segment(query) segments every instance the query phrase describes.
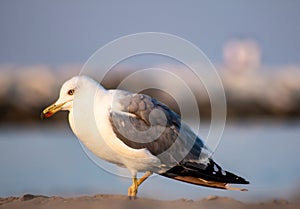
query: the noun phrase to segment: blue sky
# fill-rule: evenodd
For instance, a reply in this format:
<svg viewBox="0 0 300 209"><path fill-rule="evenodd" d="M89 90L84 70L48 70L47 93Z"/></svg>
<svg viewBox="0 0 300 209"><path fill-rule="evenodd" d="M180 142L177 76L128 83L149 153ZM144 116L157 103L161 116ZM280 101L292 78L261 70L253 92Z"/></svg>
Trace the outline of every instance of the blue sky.
<svg viewBox="0 0 300 209"><path fill-rule="evenodd" d="M0 5L0 63L35 64L39 63L53 65L69 63L84 63L91 54L106 43L124 35L133 33L149 31L175 34L192 42L204 51L213 62L222 62L222 47L229 40L233 38L253 38L261 45L264 63L270 65L300 64L300 29L299 25L300 17L300 1L293 0L285 1L272 0L236 1L232 0L228 1L144 1L139 0L125 1L73 1L61 0L49 1L29 0L25 1L7 0L1 0Z"/></svg>

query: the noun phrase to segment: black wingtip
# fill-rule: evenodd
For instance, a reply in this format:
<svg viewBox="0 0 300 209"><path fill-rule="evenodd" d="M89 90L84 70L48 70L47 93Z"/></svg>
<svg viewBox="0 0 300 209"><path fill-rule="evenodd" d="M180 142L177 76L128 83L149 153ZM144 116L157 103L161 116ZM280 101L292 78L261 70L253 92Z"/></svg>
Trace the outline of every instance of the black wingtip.
<svg viewBox="0 0 300 209"><path fill-rule="evenodd" d="M241 177L237 177L236 180L236 181L230 183L239 184L250 184L250 182Z"/></svg>
<svg viewBox="0 0 300 209"><path fill-rule="evenodd" d="M228 171L223 171L227 174L225 175L224 176L224 182L234 184L250 184L250 182L245 179L244 178Z"/></svg>
<svg viewBox="0 0 300 209"><path fill-rule="evenodd" d="M170 176L170 173L175 175L176 176L189 176L203 179L203 180L216 182L234 184L249 184L249 181L245 180L244 178L237 175L231 172L224 170L217 164L211 159L210 159L208 164L207 164L205 169L203 169L203 165L200 164L195 162L185 162L180 164L182 165L178 165L174 167L167 172L166 176Z"/></svg>

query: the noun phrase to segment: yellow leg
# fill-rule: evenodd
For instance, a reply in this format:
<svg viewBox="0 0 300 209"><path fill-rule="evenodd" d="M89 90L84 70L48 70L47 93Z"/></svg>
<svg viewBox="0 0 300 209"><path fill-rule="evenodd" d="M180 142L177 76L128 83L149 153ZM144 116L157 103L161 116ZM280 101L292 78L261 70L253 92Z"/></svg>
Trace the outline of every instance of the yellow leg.
<svg viewBox="0 0 300 209"><path fill-rule="evenodd" d="M153 174L153 173L149 171L145 173L138 181L138 186L139 186L149 177Z"/></svg>
<svg viewBox="0 0 300 209"><path fill-rule="evenodd" d="M138 188L138 182L136 177L134 176L132 179L132 184L128 189L128 196L130 199L134 199L136 196Z"/></svg>
<svg viewBox="0 0 300 209"><path fill-rule="evenodd" d="M136 197L136 193L137 195L138 188L148 177L152 175L152 172L148 172L150 171L146 172L144 176L139 179L138 179L134 176L132 179L132 184L128 189L128 197L131 199L135 199Z"/></svg>

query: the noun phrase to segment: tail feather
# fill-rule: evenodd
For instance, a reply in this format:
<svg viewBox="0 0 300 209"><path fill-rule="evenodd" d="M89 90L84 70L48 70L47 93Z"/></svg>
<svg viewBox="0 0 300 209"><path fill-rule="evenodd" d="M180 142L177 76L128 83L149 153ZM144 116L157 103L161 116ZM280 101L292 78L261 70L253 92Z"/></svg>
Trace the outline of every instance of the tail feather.
<svg viewBox="0 0 300 209"><path fill-rule="evenodd" d="M245 179L223 169L211 159L209 159L209 163L205 166L201 164L194 162L182 162L168 171L160 175L181 181L198 185L222 189L235 190L240 190L245 191L244 189L240 189L231 187L229 187L228 183L239 184L250 184Z"/></svg>
<svg viewBox="0 0 300 209"><path fill-rule="evenodd" d="M193 184L198 185L215 188L220 189L231 190L244 191L248 191L247 189L241 188L237 188L229 186L228 183L224 183L211 181L207 181L200 178L198 178L187 176L184 177L180 176L175 176L174 179L177 180L184 182Z"/></svg>

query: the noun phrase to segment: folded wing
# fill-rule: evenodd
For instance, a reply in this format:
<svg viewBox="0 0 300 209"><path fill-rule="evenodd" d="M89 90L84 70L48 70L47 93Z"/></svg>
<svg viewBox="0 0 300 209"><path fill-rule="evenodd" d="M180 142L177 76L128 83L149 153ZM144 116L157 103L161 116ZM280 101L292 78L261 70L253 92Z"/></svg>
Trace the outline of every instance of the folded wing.
<svg viewBox="0 0 300 209"><path fill-rule="evenodd" d="M227 184L232 183L245 184L249 183L243 178L224 170L210 158L211 153L205 146L202 141L186 124L182 122L180 116L171 110L165 105L157 100L146 95L138 94L133 94L122 91L118 91L115 98L114 105L110 113L110 121L114 131L118 138L129 147L136 149L147 149L153 155L159 158L162 164L155 172L167 177L186 182L199 185L227 189Z"/></svg>

